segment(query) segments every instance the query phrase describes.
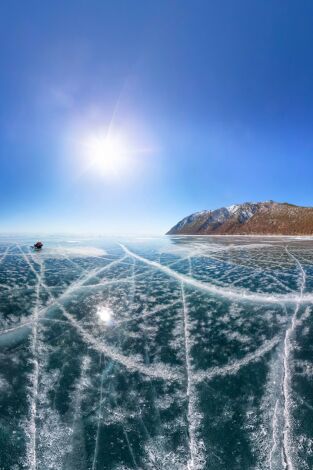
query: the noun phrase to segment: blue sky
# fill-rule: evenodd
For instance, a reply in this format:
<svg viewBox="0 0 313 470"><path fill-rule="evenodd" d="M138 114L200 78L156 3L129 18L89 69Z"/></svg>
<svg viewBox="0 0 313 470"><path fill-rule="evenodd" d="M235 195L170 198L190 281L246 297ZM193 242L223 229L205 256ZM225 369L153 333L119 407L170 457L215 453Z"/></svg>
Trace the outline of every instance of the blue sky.
<svg viewBox="0 0 313 470"><path fill-rule="evenodd" d="M163 233L184 216L196 211L240 202L272 199L313 206L313 86L313 3L309 1L199 1L104 1L55 0L51 2L3 0L0 6L0 217L2 231L134 233ZM103 155L105 168L95 166L89 141L111 135L125 158L116 163L114 152ZM114 174L107 171L108 158Z"/></svg>

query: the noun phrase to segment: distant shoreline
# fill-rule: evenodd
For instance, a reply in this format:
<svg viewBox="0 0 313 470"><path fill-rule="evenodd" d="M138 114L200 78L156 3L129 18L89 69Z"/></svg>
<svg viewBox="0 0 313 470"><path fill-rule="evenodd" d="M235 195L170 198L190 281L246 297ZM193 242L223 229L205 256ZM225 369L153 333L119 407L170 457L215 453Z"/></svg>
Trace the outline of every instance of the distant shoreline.
<svg viewBox="0 0 313 470"><path fill-rule="evenodd" d="M260 237L265 238L286 238L307 239L312 239L313 241L313 235L279 235L275 234L271 235L267 234L261 235L263 234L166 234L163 236L174 237L227 237L232 238L236 237L251 238L256 238Z"/></svg>

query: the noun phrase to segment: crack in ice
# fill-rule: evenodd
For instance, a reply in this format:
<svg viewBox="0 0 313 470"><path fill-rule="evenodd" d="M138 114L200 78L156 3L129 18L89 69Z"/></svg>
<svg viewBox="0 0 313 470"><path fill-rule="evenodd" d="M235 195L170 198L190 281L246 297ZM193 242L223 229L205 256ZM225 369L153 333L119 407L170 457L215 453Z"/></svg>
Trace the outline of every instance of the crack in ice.
<svg viewBox="0 0 313 470"><path fill-rule="evenodd" d="M230 362L224 366L219 367L215 367L195 373L195 380L199 382L203 380L211 380L216 377L220 376L233 375L237 373L240 369L258 360L263 356L274 348L281 340L280 336L276 336L270 340L269 340L262 344L258 349L251 353L246 354L243 358L235 361Z"/></svg>
<svg viewBox="0 0 313 470"><path fill-rule="evenodd" d="M180 373L167 366L163 365L153 364L152 367L147 367L130 356L126 356L118 352L115 348L104 343L100 343L93 335L88 332L81 326L80 322L76 320L74 316L67 311L64 306L60 303L58 298L55 298L49 287L44 283L40 282L54 302L60 309L65 317L70 321L85 342L91 346L96 350L104 354L113 360L118 362L127 369L134 372L139 372L152 378L157 378L165 380L178 380L182 377ZM25 255L25 260L30 266L38 280L38 274Z"/></svg>
<svg viewBox="0 0 313 470"><path fill-rule="evenodd" d="M9 246L8 246L0 258L0 265L3 262L6 257L8 253L11 249L13 247Z"/></svg>
<svg viewBox="0 0 313 470"><path fill-rule="evenodd" d="M99 441L100 429L100 425L102 418L102 406L101 406L103 394L103 385L104 377L106 370L103 370L102 375L101 373L100 392L100 403L98 416L97 423L97 428L95 444L93 460L92 466L92 470L95 470L97 462L98 450L99 444L98 446ZM101 361L101 357L100 355L100 359Z"/></svg>
<svg viewBox="0 0 313 470"><path fill-rule="evenodd" d="M37 431L36 427L37 407L37 403L39 379L39 371L38 348L37 344L38 340L38 320L40 297L40 288L42 284L42 280L44 271L43 263L40 268L40 273L37 277L36 294L36 298L35 305L32 317L32 330L31 347L33 368L32 379L32 383L30 395L30 418L28 428L27 458L30 470L37 470L37 454L36 450L37 444Z"/></svg>
<svg viewBox="0 0 313 470"><path fill-rule="evenodd" d="M272 433L273 445L270 452L269 459L270 470L273 470L273 455L277 448L277 439L278 427L277 418L278 410L279 400L276 400L273 417L272 426Z"/></svg>
<svg viewBox="0 0 313 470"><path fill-rule="evenodd" d="M212 294L232 299L236 299L242 301L248 301L258 303L282 303L280 302L293 303L308 302L313 301L313 296L309 295L305 296L301 295L282 295L274 294L270 295L258 293L253 293L245 290L225 288L206 283L177 272L166 266L159 264L158 262L147 259L131 251L124 245L120 244L126 254L137 259L142 262L150 266L179 281L201 290L209 292Z"/></svg>
<svg viewBox="0 0 313 470"><path fill-rule="evenodd" d="M187 413L188 431L189 443L188 441L189 449L189 458L187 464L187 470L194 470L202 468L201 463L203 456L200 448L203 447L197 442L196 433L196 423L195 416L197 416L195 392L193 380L193 370L191 362L190 340L189 336L190 334L190 330L187 305L186 302L184 285L182 281L181 286L182 309L183 315L184 337L186 371L187 381L187 388L186 393L188 402Z"/></svg>
<svg viewBox="0 0 313 470"><path fill-rule="evenodd" d="M297 257L288 250L288 245L285 248L287 254L294 260L298 267L300 275L300 293L299 300L296 304L289 328L286 331L284 342L283 361L284 372L283 385L284 411L283 447L284 467L285 465L286 470L293 470L294 468L291 453L291 415L290 411L291 393L291 373L290 369L291 341L291 337L295 329L297 322L297 315L300 308L300 302L303 296L306 280L306 274L301 263L300 262Z"/></svg>

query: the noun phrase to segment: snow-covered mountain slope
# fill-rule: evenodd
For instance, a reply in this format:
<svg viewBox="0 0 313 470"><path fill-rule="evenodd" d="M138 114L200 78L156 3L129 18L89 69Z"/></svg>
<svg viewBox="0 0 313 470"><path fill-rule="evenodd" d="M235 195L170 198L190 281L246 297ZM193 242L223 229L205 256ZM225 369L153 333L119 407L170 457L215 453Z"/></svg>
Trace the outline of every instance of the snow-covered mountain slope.
<svg viewBox="0 0 313 470"><path fill-rule="evenodd" d="M223 207L215 210L207 210L192 214L178 222L167 234L239 234L308 235L313 235L313 208L296 206L286 203L279 203L272 201L254 203L250 202Z"/></svg>

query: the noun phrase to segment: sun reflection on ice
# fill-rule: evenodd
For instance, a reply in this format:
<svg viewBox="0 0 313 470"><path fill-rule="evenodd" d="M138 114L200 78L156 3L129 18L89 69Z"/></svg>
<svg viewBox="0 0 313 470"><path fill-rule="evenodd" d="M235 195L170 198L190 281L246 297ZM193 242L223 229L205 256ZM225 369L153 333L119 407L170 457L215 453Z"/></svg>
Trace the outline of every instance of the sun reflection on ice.
<svg viewBox="0 0 313 470"><path fill-rule="evenodd" d="M108 325L112 324L113 320L113 312L111 308L107 306L101 305L99 305L97 309L96 313L100 322L105 324Z"/></svg>

